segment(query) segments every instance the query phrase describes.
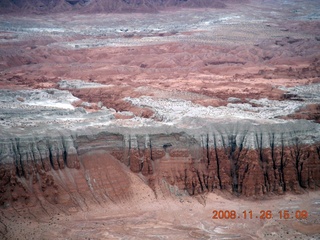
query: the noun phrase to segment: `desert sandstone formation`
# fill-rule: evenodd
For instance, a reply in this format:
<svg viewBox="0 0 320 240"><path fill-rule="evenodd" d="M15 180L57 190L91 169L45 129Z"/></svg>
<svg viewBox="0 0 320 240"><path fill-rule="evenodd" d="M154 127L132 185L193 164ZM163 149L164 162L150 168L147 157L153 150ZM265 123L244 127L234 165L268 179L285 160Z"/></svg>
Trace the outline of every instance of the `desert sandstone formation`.
<svg viewBox="0 0 320 240"><path fill-rule="evenodd" d="M111 1L70 1L4 0L0 5L0 143L0 238L9 239L20 238L24 233L27 239L50 239L54 238L87 239L94 237L98 239L153 239L157 236L174 239L204 239L231 238L244 239L319 238L320 136L320 51L319 4L315 1L215 1L199 0L177 1L173 0ZM253 223L239 217L233 222L211 220L211 212L218 207L229 210L233 207L240 213L252 209L257 212L269 208L278 213L288 208L292 217L298 211L309 211L309 218L281 221L275 218ZM161 209L159 215L153 216L150 212ZM57 231L52 230L51 223Z"/></svg>

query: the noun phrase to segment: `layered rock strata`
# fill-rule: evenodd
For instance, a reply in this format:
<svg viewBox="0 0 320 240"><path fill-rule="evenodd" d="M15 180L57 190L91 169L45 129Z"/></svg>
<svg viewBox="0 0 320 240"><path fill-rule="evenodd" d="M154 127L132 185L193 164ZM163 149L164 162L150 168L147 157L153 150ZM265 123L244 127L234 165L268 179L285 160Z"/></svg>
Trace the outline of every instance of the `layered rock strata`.
<svg viewBox="0 0 320 240"><path fill-rule="evenodd" d="M267 194L281 194L288 191L298 193L302 192L306 189L320 189L320 150L319 125L304 120L274 124L262 123L245 120L227 123L219 122L204 122L198 119L189 119L190 123L197 120L200 127L196 129L179 129L168 127L142 127L133 129L110 126L103 130L93 127L76 131L61 129L55 132L49 131L40 133L14 134L2 131L0 143L0 194L1 205L14 204L27 204L32 205L45 200L53 204L62 203L67 206L85 207L88 203L119 202L130 199L133 193L131 185L130 174L137 173L154 192L157 197L166 194L180 195L194 195L217 190L224 190L237 195L256 196Z"/></svg>

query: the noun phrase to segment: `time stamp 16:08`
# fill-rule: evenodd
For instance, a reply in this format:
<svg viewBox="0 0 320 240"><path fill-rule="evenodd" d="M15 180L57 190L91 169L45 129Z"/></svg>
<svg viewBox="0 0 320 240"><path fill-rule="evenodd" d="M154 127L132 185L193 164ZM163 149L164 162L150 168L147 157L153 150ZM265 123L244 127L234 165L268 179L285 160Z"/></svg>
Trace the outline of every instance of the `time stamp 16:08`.
<svg viewBox="0 0 320 240"><path fill-rule="evenodd" d="M266 210L262 210L258 213L255 213L251 210L245 210L241 212L238 212L234 210L213 210L213 214L212 219L277 219L284 220L295 219L300 220L309 218L308 217L308 211L304 210L297 210L293 211L285 210L276 211Z"/></svg>

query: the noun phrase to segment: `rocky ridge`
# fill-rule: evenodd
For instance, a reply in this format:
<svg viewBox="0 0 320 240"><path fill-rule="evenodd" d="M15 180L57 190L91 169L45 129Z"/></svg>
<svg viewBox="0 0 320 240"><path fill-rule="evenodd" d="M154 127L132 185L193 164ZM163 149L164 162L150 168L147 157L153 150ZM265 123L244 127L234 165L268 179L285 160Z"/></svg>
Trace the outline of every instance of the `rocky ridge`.
<svg viewBox="0 0 320 240"><path fill-rule="evenodd" d="M94 202L106 201L104 185L109 185L107 199L114 201L122 201L130 198L130 191L124 191L128 182L123 166L137 174L141 173L146 184L154 190L155 196L163 193L194 195L219 189L238 195L251 196L259 196L272 193L281 194L286 191L301 192L305 189L318 189L320 185L320 172L319 168L320 152L319 125L304 120L275 124L260 124L243 120L239 122L205 122L200 129L176 129L172 127L161 127L157 128L145 127L131 129L123 127L110 126L103 130L94 127L75 131L69 131L65 129L48 130L39 134L35 132L21 135L2 131L0 152L1 166L1 206L9 203L30 204L35 203L35 199L43 197L51 203L61 203L65 201L76 206L82 205L78 195L91 193L89 199ZM108 165L106 176L105 169L96 170L94 166L97 161ZM122 176L112 180L108 178L118 174ZM108 171L108 168L119 169L118 172ZM188 119L189 123L196 120L199 124L199 119ZM120 180L116 183L109 183Z"/></svg>
<svg viewBox="0 0 320 240"><path fill-rule="evenodd" d="M299 193L309 189L318 189L320 185L320 124L305 120L282 120L279 115L285 116L310 103L317 104L319 87L315 85L287 88L287 94L292 94L303 100L272 101L267 99L252 100L251 104L232 101L226 106L216 107L204 107L185 100L142 97L125 99L131 104L152 109L154 115L150 118L139 117L130 112L134 117L127 119L116 119L116 115L122 113L107 108L101 103L96 105L97 110L89 111L83 108L94 103L82 103L82 106L74 106L80 99L75 97L67 90L50 89L38 90L1 90L1 100L0 177L1 205L13 204L32 205L44 198L51 203L60 203L83 208L83 199L97 203L108 201L117 202L130 199L133 193L128 176L132 173L139 175L158 197L169 194L178 195L195 195L218 190L223 190L235 195L250 196L258 196L291 192ZM65 89L108 88L108 85L83 82L79 80L62 80L57 85Z"/></svg>

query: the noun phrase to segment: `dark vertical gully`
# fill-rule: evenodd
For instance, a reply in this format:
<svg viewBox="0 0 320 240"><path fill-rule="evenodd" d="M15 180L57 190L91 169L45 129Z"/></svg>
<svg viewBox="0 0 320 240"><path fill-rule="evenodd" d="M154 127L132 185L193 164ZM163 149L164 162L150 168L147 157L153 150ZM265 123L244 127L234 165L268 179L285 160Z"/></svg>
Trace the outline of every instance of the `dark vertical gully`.
<svg viewBox="0 0 320 240"><path fill-rule="evenodd" d="M216 138L215 135L213 135L214 145L215 152L217 165L217 175L219 183L220 190L221 188L222 190L222 186L220 172L220 162L217 150Z"/></svg>
<svg viewBox="0 0 320 240"><path fill-rule="evenodd" d="M209 167L210 164L210 158L209 143L209 134L207 134L206 143L206 152L208 164Z"/></svg>

